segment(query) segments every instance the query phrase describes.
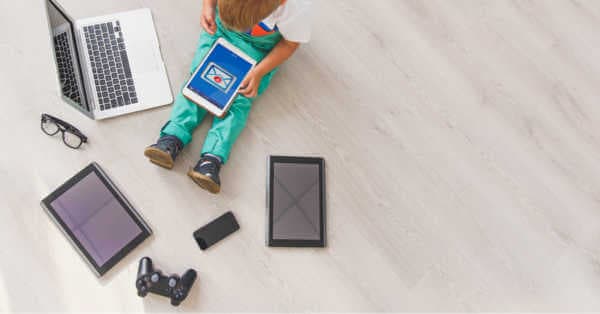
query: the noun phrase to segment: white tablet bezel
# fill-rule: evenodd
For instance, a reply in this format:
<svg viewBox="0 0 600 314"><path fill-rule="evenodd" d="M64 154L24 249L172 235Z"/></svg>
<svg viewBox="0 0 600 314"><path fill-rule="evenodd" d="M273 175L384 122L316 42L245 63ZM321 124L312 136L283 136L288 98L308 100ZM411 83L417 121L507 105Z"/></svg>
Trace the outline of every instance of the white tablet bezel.
<svg viewBox="0 0 600 314"><path fill-rule="evenodd" d="M256 65L258 62L226 40L222 38L218 38L211 48L200 63L183 88L182 93L184 96L198 105L201 106L214 115L221 118L226 114L234 100L238 95L238 92L241 87L241 83L237 88L237 89L228 100L226 105L221 109L210 101L189 88L188 87L191 81L198 73L209 56L215 48L219 44L232 51L247 62L252 65L249 72L243 77L239 78L239 80L243 81L249 73Z"/></svg>

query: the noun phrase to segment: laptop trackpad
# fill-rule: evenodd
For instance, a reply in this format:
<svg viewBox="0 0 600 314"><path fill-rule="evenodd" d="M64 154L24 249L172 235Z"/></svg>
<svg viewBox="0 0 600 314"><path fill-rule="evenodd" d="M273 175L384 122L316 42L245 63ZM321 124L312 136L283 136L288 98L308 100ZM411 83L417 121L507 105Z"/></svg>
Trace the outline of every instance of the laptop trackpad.
<svg viewBox="0 0 600 314"><path fill-rule="evenodd" d="M127 49L131 57L129 58L133 71L138 75L150 72L155 72L160 71L159 63L158 60L160 60L155 54L157 49L152 41L142 41L136 40L128 43Z"/></svg>

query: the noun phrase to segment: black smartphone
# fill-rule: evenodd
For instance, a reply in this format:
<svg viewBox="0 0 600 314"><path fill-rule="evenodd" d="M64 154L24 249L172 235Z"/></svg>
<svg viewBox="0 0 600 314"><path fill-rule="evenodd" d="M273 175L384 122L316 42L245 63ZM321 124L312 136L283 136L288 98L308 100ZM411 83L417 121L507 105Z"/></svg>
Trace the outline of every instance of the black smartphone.
<svg viewBox="0 0 600 314"><path fill-rule="evenodd" d="M193 235L197 243L202 250L204 250L210 247L216 243L239 229L239 225L236 220L232 212L227 212L194 232Z"/></svg>

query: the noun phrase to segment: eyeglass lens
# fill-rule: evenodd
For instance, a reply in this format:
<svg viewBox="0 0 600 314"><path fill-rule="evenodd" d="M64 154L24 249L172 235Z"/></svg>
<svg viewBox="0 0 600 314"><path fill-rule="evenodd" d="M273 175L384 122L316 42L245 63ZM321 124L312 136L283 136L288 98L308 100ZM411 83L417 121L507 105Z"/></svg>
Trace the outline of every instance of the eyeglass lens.
<svg viewBox="0 0 600 314"><path fill-rule="evenodd" d="M42 129L46 134L50 135L54 135L59 132L60 129L59 128L57 124L53 121L49 119L46 119L42 120Z"/></svg>
<svg viewBox="0 0 600 314"><path fill-rule="evenodd" d="M82 144L82 140L79 136L72 133L68 130L65 130L62 135L63 141L66 145L70 147L75 149L79 148Z"/></svg>

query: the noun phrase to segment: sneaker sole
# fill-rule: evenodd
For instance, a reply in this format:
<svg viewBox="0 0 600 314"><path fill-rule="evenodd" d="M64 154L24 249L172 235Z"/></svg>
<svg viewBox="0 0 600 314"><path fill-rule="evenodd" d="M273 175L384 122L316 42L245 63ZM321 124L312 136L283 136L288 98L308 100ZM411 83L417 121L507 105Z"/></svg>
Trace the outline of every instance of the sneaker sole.
<svg viewBox="0 0 600 314"><path fill-rule="evenodd" d="M172 169L174 165L174 162L171 156L167 153L159 149L153 147L149 147L145 149L144 154L151 162L157 165L167 169Z"/></svg>
<svg viewBox="0 0 600 314"><path fill-rule="evenodd" d="M216 183L209 177L197 172L190 170L188 173L188 175L197 185L213 194L218 194L220 191L220 187L221 186Z"/></svg>

